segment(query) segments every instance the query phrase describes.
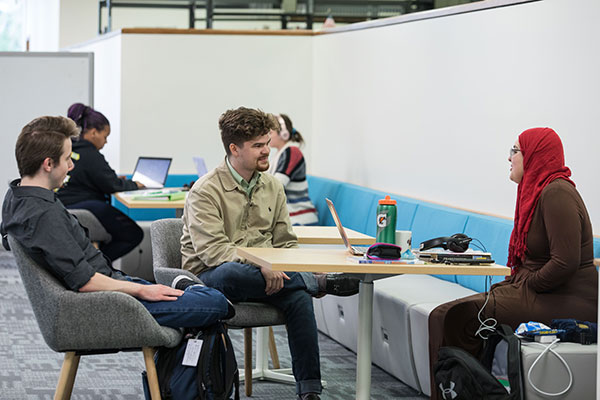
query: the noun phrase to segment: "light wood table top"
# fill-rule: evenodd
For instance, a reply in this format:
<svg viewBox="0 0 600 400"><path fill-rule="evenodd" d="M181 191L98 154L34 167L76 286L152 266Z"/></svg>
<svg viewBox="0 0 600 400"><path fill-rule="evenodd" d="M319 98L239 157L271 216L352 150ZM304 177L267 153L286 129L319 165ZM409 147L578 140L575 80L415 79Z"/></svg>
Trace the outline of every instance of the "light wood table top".
<svg viewBox="0 0 600 400"><path fill-rule="evenodd" d="M133 200L134 196L130 195L124 195L121 191L113 194L114 197L128 208L149 208L166 209L164 208L173 209L183 209L185 204L185 199L173 201L161 200Z"/></svg>
<svg viewBox="0 0 600 400"><path fill-rule="evenodd" d="M275 270L286 271L319 272L333 272L379 274L418 274L467 275L490 275L505 276L510 275L510 268L496 264L490 265L456 265L434 264L415 265L407 264L359 264L348 259L348 252L344 249L330 249L296 248L289 249L275 248L237 248L237 254L254 264Z"/></svg>
<svg viewBox="0 0 600 400"><path fill-rule="evenodd" d="M336 226L293 226L293 229L298 238L298 242L301 244L344 244ZM370 245L375 243L375 238L347 228L345 228L346 233L351 244L356 245Z"/></svg>

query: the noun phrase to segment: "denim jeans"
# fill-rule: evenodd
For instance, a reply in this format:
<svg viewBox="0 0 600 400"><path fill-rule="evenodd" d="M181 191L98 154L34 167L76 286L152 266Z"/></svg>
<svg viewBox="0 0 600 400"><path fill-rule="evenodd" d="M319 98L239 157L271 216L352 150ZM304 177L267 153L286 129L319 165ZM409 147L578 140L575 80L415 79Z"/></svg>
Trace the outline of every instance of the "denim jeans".
<svg viewBox="0 0 600 400"><path fill-rule="evenodd" d="M278 292L268 297L265 293L266 283L259 269L252 265L230 262L203 272L198 276L205 284L218 290L233 302L248 301L255 301L270 304L281 309L286 317L289 346L292 359L292 368L296 383L296 394L302 394L311 392L320 393L322 389L321 381L318 337L312 299L312 294L317 294L317 284L313 274L305 273L285 272L291 280L284 280L284 287Z"/></svg>
<svg viewBox="0 0 600 400"><path fill-rule="evenodd" d="M197 285L187 287L183 294L174 301L148 301L137 299L142 303L161 326L165 326L173 328L199 328L208 326L218 321L226 316L228 312L228 303L224 295L217 290L204 286ZM137 283L150 285L150 282L138 278L128 277L127 280Z"/></svg>

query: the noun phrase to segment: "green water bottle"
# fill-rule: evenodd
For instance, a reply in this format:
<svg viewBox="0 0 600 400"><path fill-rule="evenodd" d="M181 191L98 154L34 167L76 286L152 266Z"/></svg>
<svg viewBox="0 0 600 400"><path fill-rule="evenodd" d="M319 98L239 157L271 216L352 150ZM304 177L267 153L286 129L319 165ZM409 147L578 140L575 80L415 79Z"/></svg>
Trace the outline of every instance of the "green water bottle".
<svg viewBox="0 0 600 400"><path fill-rule="evenodd" d="M395 244L396 213L396 200L391 199L388 194L385 198L380 200L377 209L377 229L376 242Z"/></svg>

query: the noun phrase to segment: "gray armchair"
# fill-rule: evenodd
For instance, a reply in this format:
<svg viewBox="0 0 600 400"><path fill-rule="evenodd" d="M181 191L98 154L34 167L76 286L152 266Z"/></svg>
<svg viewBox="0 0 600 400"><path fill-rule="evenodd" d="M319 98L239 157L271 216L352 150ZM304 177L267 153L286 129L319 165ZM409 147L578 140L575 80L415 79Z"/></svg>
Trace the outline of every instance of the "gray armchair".
<svg viewBox="0 0 600 400"><path fill-rule="evenodd" d="M239 377L244 379L246 397L252 395L252 379L266 379L286 383L296 383L290 369L279 369L279 363L271 326L285 324L285 317L282 311L271 305L255 302L240 302L234 304L236 315L225 323L231 328L239 328L244 329L244 374ZM181 219L161 219L153 222L151 226L151 236L154 274L157 283L169 285L176 276L184 274L197 282L201 282L195 275L188 271L181 269L180 239L182 235L183 223ZM256 355L256 368L252 369L252 327L258 327ZM271 352L274 369L268 369L267 347Z"/></svg>
<svg viewBox="0 0 600 400"><path fill-rule="evenodd" d="M57 352L64 352L65 356L54 399L70 399L81 355L111 353L125 350L142 350L144 356L152 399L161 399L153 356L154 352L153 347L161 346L174 347L181 341L181 334L178 330L160 326L142 304L132 296L119 292L102 292L82 293L68 290L52 275L44 268L36 263L16 240L9 235L8 241L17 263L20 274L44 340L51 349Z"/></svg>
<svg viewBox="0 0 600 400"><path fill-rule="evenodd" d="M104 227L95 216L92 212L86 209L69 209L68 211L78 219L79 223L87 229L88 229L90 240L95 243L109 243L112 239L111 235L108 233Z"/></svg>

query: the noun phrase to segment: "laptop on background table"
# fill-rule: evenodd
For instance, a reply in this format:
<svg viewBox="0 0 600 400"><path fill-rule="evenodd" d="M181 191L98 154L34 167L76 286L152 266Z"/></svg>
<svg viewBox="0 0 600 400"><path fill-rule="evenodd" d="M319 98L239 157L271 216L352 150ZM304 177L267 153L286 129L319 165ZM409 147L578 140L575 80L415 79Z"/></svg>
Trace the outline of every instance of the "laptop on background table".
<svg viewBox="0 0 600 400"><path fill-rule="evenodd" d="M206 166L204 159L204 158L194 156L196 157L193 157L194 164L197 172L198 178L202 177L204 175L208 172Z"/></svg>
<svg viewBox="0 0 600 400"><path fill-rule="evenodd" d="M145 185L149 189L162 189L164 186L172 160L172 158L148 157L139 157L137 161L135 169L131 179L139 182Z"/></svg>
<svg viewBox="0 0 600 400"><path fill-rule="evenodd" d="M341 237L349 253L353 255L360 256L365 255L369 247L367 246L352 246L347 236L344 228L341 222L333 203L330 199L326 198L326 202L335 223L337 227Z"/></svg>

